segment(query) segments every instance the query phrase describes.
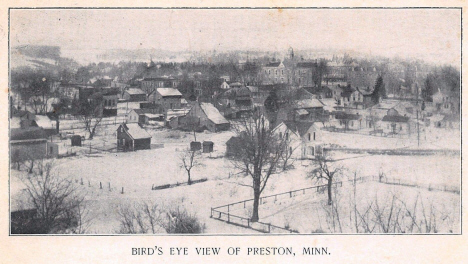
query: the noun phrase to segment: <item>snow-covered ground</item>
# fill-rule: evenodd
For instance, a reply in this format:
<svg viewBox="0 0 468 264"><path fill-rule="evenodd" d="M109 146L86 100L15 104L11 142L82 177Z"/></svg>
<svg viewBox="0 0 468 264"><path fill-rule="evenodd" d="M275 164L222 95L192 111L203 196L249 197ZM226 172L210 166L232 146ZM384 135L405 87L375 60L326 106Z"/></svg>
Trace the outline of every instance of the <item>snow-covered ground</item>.
<svg viewBox="0 0 468 264"><path fill-rule="evenodd" d="M119 231L118 208L122 204L146 201L167 206L180 206L197 215L206 225L206 233L251 233L256 231L224 223L210 218L210 208L252 198L251 177L238 174L231 161L224 157L226 147L225 142L235 133L230 131L218 133L205 132L196 134L197 140L201 142L208 140L214 142L214 152L203 154L200 161L202 165L193 169L192 180L207 178L207 182L161 190L151 190L152 186L188 181L186 173L181 167L180 155L194 139L192 133L155 127L146 129L152 137L152 149L133 152L115 152L117 124L99 127L94 140L85 140L82 147L70 147L70 140L57 141L62 151L67 150L77 152L77 156L55 160L56 170L61 177L72 177L86 195L91 223L87 232L92 233L115 233ZM460 186L460 159L455 156L434 155L430 156L354 155L337 153L334 158L338 160L332 166L342 166L346 168L340 178L349 179L355 171L358 176L376 176L383 172L387 178L400 179L423 184ZM320 229L326 231L323 224L312 218L319 202L326 198L325 193L321 198L304 196L274 207L261 206L260 213L261 221L271 222L281 226L287 224L301 232L310 232ZM375 183L366 183L359 186L361 198L372 194L387 195L394 192L402 193L400 197L411 202L418 193L445 206L445 210L453 216L453 227L448 226L440 232L457 232L459 208L459 195L435 191L431 192L415 188L385 185L377 191ZM314 167L313 162L304 160L294 162L294 169L271 176L262 196L289 191L316 185L307 175ZM408 139L388 138L339 133L324 132L324 141L347 148L389 148L416 147L414 138ZM437 149L445 148L454 149L459 148L459 132L445 131L426 135L431 141L427 140L422 143ZM10 177L15 177L20 173L12 168ZM348 195L344 187L342 194ZM74 129L77 134L83 130Z"/></svg>

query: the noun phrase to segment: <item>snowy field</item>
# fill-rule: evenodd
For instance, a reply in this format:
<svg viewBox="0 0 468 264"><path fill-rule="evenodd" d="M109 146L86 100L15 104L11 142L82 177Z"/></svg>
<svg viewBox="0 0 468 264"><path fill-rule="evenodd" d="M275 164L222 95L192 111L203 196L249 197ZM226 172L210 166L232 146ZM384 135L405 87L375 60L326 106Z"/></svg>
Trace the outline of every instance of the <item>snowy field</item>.
<svg viewBox="0 0 468 264"><path fill-rule="evenodd" d="M214 152L203 154L200 160L201 166L193 169L192 180L207 178L207 182L161 190L151 190L152 186L187 182L187 174L181 167L180 156L194 139L191 133L155 127L146 129L152 137L152 149L133 152L115 152L117 124L99 127L94 140L85 140L82 147L70 147L69 140L57 141L60 146L61 154L65 151L77 152L77 156L54 160L56 172L62 177L71 177L86 196L89 212L88 218L91 222L86 232L104 234L119 233L118 209L120 205L137 203L145 201L167 207L180 206L197 215L201 221L206 224L206 233L253 233L253 230L227 224L210 218L210 208L252 198L251 177L238 174L231 161L224 157L226 149L225 142L235 133L230 131L219 133L204 132L195 134L199 142L207 140L214 142ZM355 171L358 177L375 176L382 172L387 178L404 180L424 184L460 186L460 159L456 156L431 155L427 156L363 155L337 153L333 158L338 159L333 165L346 167L340 178L345 180L352 178ZM330 232L324 221L324 209L321 205L326 197L326 193L319 197L315 196L298 197L280 204L264 204L260 209L260 220L283 226L287 225L301 232ZM382 191L377 192L377 183L365 183L359 186L359 195L363 201L371 201L376 193L382 198L398 191L400 198L411 203L418 194L427 201L439 200L438 204L443 204L451 222L440 229L440 232L457 232L459 228L459 195L408 187L384 185ZM263 196L309 187L318 184L306 176L314 167L313 161L303 160L294 162L294 168L271 177L262 195ZM415 147L415 139L384 138L350 134L324 132L324 141L344 147L353 148L392 148ZM449 149L460 148L456 132L447 131L428 137L433 141L424 141L428 148L441 149L441 145ZM24 173L11 169L12 178ZM345 200L348 193L344 187L340 192ZM321 217L312 218L321 209ZM349 208L344 208L343 214L349 213ZM343 228L342 232L353 232L347 228ZM17 181L12 181L12 188L16 187ZM78 134L82 130L75 130Z"/></svg>
<svg viewBox="0 0 468 264"><path fill-rule="evenodd" d="M418 220L413 228L412 232L426 232L426 220L431 222L432 232L441 233L460 233L460 196L457 194L444 192L423 190L410 187L391 185L375 182L366 182L356 184L356 199L354 199L354 192L352 184L350 183L334 189L336 200L337 209L335 213L335 222L328 214L331 206L327 205L327 192L318 192L314 190L306 190L305 194L299 193L291 198L287 195L280 196L276 200L272 198L265 199L260 206L259 214L263 222L290 229L303 233L356 233L356 228L353 224L354 218L354 200L360 215L365 213L369 205L374 206L371 212L377 208L386 212L386 220L390 213L392 200L395 195L393 214L394 218L399 213L408 215L408 211L414 212ZM244 210L243 204L231 207L231 214L247 217L251 214L252 206L248 204ZM410 232L408 228L412 222L408 222L408 217L399 224L406 225L406 232ZM400 233L394 229L390 229L389 233ZM366 232L361 226L358 232ZM377 231L379 227L374 227L377 233L385 233Z"/></svg>

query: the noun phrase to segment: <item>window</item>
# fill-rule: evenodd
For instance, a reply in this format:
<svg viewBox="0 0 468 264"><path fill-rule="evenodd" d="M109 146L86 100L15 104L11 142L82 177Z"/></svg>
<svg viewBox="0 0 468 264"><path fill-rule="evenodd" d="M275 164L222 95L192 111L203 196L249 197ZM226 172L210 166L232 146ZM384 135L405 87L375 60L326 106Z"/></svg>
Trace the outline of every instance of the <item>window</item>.
<svg viewBox="0 0 468 264"><path fill-rule="evenodd" d="M315 142L316 138L316 134L317 133L313 132L313 139Z"/></svg>
<svg viewBox="0 0 468 264"><path fill-rule="evenodd" d="M280 138L284 137L283 136L281 131L279 134Z"/></svg>
<svg viewBox="0 0 468 264"><path fill-rule="evenodd" d="M268 74L270 75L271 74L271 70L268 70Z"/></svg>
<svg viewBox="0 0 468 264"><path fill-rule="evenodd" d="M311 141L311 135L312 134L308 133L308 140Z"/></svg>
<svg viewBox="0 0 468 264"><path fill-rule="evenodd" d="M278 75L278 71L276 69L275 71L275 75Z"/></svg>
<svg viewBox="0 0 468 264"><path fill-rule="evenodd" d="M285 135L286 135L286 140L289 140L289 133L287 131Z"/></svg>
<svg viewBox="0 0 468 264"><path fill-rule="evenodd" d="M281 74L284 75L284 70L281 70Z"/></svg>

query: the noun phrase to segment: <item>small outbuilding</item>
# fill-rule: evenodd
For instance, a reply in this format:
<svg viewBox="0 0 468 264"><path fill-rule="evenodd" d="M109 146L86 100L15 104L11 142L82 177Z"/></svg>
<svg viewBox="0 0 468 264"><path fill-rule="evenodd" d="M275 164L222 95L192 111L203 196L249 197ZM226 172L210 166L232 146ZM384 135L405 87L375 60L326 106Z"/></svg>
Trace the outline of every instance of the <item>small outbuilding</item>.
<svg viewBox="0 0 468 264"><path fill-rule="evenodd" d="M192 151L196 151L201 150L201 142L194 141L190 143L190 150Z"/></svg>
<svg viewBox="0 0 468 264"><path fill-rule="evenodd" d="M203 144L203 153L209 153L213 152L214 143L211 141L204 141Z"/></svg>
<svg viewBox="0 0 468 264"><path fill-rule="evenodd" d="M80 146L81 148L82 144L82 140L81 136L77 135L73 135L71 138L71 145L74 146Z"/></svg>
<svg viewBox="0 0 468 264"><path fill-rule="evenodd" d="M151 143L151 135L145 130L135 123L127 124L123 123L125 124L121 124L117 130L117 149L120 151L133 151L146 149L150 149Z"/></svg>

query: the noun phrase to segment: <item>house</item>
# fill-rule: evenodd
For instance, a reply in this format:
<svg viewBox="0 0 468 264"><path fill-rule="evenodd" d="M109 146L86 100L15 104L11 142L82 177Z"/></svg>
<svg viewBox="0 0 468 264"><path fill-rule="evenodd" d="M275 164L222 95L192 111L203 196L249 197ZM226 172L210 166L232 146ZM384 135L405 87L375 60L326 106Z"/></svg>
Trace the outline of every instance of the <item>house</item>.
<svg viewBox="0 0 468 264"><path fill-rule="evenodd" d="M143 90L136 88L130 88L124 92L123 97L124 100L131 102L145 101L146 99L146 94Z"/></svg>
<svg viewBox="0 0 468 264"><path fill-rule="evenodd" d="M358 130L365 127L365 122L363 122L363 120L362 116L358 114L354 114L343 112L335 112L334 114L334 118L337 122L337 127L338 127L345 130Z"/></svg>
<svg viewBox="0 0 468 264"><path fill-rule="evenodd" d="M402 134L407 135L411 134L410 124L409 121L409 117L400 115L395 109L390 109L380 122L380 128L384 133L391 134Z"/></svg>
<svg viewBox="0 0 468 264"><path fill-rule="evenodd" d="M120 151L133 151L146 149L150 149L151 143L151 137L149 133L137 124L132 123L130 124L122 124L118 127L117 132L117 149Z"/></svg>
<svg viewBox="0 0 468 264"><path fill-rule="evenodd" d="M222 109L224 116L235 118L241 117L243 113L251 111L253 106L251 93L250 89L244 86L239 86L241 87L232 88L226 91L219 96L217 102L221 106L217 109Z"/></svg>
<svg viewBox="0 0 468 264"><path fill-rule="evenodd" d="M14 128L10 129L10 149L11 161L12 163L17 162L33 159L41 159L54 157L58 157L58 145L47 141L47 135L45 131L40 127L30 127L26 128Z"/></svg>
<svg viewBox="0 0 468 264"><path fill-rule="evenodd" d="M103 116L107 117L112 116L117 116L117 111L118 95L118 91L113 89L114 90L107 89L105 90L108 90L103 92Z"/></svg>
<svg viewBox="0 0 468 264"><path fill-rule="evenodd" d="M323 155L322 148L322 139L321 124L314 122L305 122L283 121L273 130L279 137L289 141L289 150L292 156L293 157L303 159L312 159L319 155Z"/></svg>
<svg viewBox="0 0 468 264"><path fill-rule="evenodd" d="M313 75L314 76L317 69L317 62L298 62L294 70L293 83L299 87L313 87L317 85L314 81Z"/></svg>
<svg viewBox="0 0 468 264"><path fill-rule="evenodd" d="M341 85L332 85L328 87L331 89L332 93L332 98L334 98L337 102L341 102L341 94L343 91L343 87L342 89Z"/></svg>
<svg viewBox="0 0 468 264"><path fill-rule="evenodd" d="M265 85L272 84L287 83L288 77L287 70L282 62L273 62L265 65L262 69L262 77L263 79L262 84Z"/></svg>
<svg viewBox="0 0 468 264"><path fill-rule="evenodd" d="M127 117L127 123L137 123L141 125L147 124L151 124L155 122L162 121L164 120L164 116L160 111L160 109L156 108L148 108L144 109L135 109L131 110Z"/></svg>
<svg viewBox="0 0 468 264"><path fill-rule="evenodd" d="M183 97L182 96L178 89L172 88L158 88L150 95L149 96L148 100L157 104L161 105L164 111L176 109L180 109L181 107Z"/></svg>
<svg viewBox="0 0 468 264"><path fill-rule="evenodd" d="M197 119L200 127L205 127L212 132L217 132L222 131L229 130L230 126L230 122L225 119L214 105L210 103L195 103L191 109L187 114L187 116Z"/></svg>
<svg viewBox="0 0 468 264"><path fill-rule="evenodd" d="M20 110L13 114L10 120L10 128L19 128L24 129L31 128L35 128L39 127L43 129L47 137L54 135L58 133L58 129L56 125L56 120L51 120L48 116L44 115L35 115L27 111Z"/></svg>
<svg viewBox="0 0 468 264"><path fill-rule="evenodd" d="M459 105L460 105L459 100L459 99L452 96L447 92L439 90L439 91L432 96L433 100L433 104L435 108L436 112L438 112L442 114L458 114L460 110Z"/></svg>

